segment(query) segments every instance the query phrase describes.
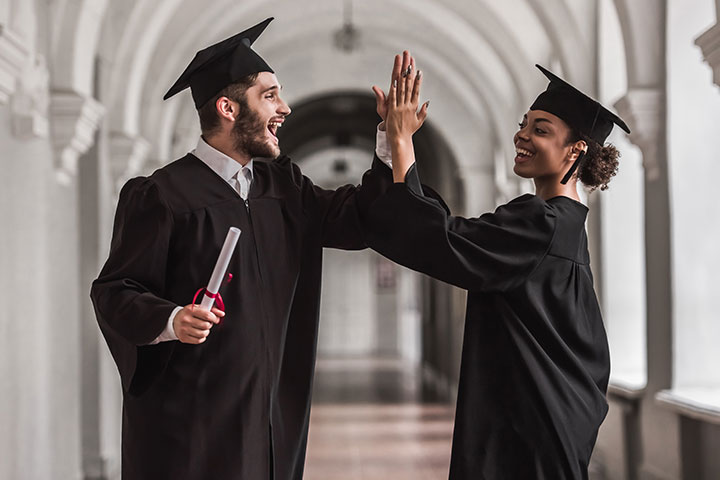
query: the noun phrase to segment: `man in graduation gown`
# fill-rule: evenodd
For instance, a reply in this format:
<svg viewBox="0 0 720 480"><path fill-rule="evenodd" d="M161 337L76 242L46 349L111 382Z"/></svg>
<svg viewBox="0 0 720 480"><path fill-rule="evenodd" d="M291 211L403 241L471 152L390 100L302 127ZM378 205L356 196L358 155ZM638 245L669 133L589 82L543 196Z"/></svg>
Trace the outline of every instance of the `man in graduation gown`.
<svg viewBox="0 0 720 480"><path fill-rule="evenodd" d="M91 295L99 324L119 369L123 388L122 479L151 479L294 480L302 478L306 446L320 301L322 247L357 249L365 247L358 224L356 187L348 186L332 191L316 188L286 156L264 161L253 157L279 157L276 131L291 110L280 97L280 87L272 70L250 46L272 19L199 52L165 98L190 86L204 132L193 152L146 177L132 179L121 189L109 258L92 287ZM235 277L221 288L226 315L216 308L211 312L189 305L197 289L206 285L230 225L243 231L228 269Z"/></svg>
<svg viewBox="0 0 720 480"><path fill-rule="evenodd" d="M527 194L474 219L453 216L440 197L420 184L410 140L407 134L382 150L391 155L396 180L363 214L367 245L395 262L468 291L467 306L450 470L450 480L539 480L588 479L588 464L599 427L607 413L606 393L610 368L607 339L594 290L585 229L587 207L563 194L550 198ZM615 123L629 131L619 118L541 67L551 81L546 92L540 95L531 109L551 112L601 144ZM417 113L417 95L397 91L391 86L391 105L399 98L396 113L406 108L421 126L426 106ZM388 168L376 158L373 169L364 175L363 184L371 184L373 176L382 176ZM399 75L410 63L406 52L402 70L396 61L394 76L399 91L406 81ZM383 93L377 90L378 102L385 101Z"/></svg>

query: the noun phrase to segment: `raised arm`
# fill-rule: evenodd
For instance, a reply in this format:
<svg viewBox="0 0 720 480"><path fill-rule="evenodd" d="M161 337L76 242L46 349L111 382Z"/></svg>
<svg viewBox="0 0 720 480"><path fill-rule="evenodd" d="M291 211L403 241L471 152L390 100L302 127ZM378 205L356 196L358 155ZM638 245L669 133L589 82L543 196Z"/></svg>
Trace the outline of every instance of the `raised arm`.
<svg viewBox="0 0 720 480"><path fill-rule="evenodd" d="M392 76L393 78L387 101L388 108L386 122L386 128L392 154L393 180L397 183L403 183L409 169L415 162L414 148L412 141L412 136L422 125L427 117L428 101L418 111L419 97L422 81L422 71L416 71L414 60L408 51L404 51L402 58L396 55Z"/></svg>
<svg viewBox="0 0 720 480"><path fill-rule="evenodd" d="M388 94L386 128L392 154L393 185L371 203L363 215L363 226L369 246L397 263L468 290L506 290L522 282L542 260L552 240L555 224L554 214L545 202L534 196L521 197L493 213L470 219L453 216L449 213L441 199L424 193L417 173L412 136L422 125L427 115L427 102L418 110L422 73L415 71L414 61L407 51L402 57L396 56L393 71L393 83Z"/></svg>

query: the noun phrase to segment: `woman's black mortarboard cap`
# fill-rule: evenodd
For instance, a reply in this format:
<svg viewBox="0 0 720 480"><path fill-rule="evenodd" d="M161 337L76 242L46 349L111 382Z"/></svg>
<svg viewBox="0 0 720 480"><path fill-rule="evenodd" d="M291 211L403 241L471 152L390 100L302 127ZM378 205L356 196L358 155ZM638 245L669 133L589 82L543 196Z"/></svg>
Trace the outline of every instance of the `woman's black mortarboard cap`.
<svg viewBox="0 0 720 480"><path fill-rule="evenodd" d="M570 127L603 145L615 124L626 132L631 133L625 122L598 102L580 91L556 75L536 63L536 67L551 81L546 90L540 94L530 108L530 110L542 110L554 114L567 123Z"/></svg>
<svg viewBox="0 0 720 480"><path fill-rule="evenodd" d="M542 110L553 114L562 119L571 128L597 142L602 146L615 124L629 134L630 130L623 120L603 106L598 102L580 91L556 75L536 63L536 67L550 80L547 89L538 96L529 110ZM585 153L581 152L574 164L561 181L565 185L579 165Z"/></svg>
<svg viewBox="0 0 720 480"><path fill-rule="evenodd" d="M233 36L199 51L175 83L164 96L164 101L190 86L195 105L198 109L227 86L250 74L266 71L274 73L273 69L250 47L274 18L270 17L254 26Z"/></svg>

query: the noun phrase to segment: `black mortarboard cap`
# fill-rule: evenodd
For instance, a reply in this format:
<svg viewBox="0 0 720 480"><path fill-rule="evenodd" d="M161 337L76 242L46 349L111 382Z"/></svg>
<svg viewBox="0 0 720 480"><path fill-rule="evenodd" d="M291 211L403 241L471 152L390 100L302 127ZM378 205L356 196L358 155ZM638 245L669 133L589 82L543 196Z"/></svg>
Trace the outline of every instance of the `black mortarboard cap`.
<svg viewBox="0 0 720 480"><path fill-rule="evenodd" d="M602 146L615 124L626 132L631 133L625 122L598 102L580 91L556 75L536 63L536 67L551 81L546 90L540 94L530 108L530 110L542 110L553 114L565 121L570 127L596 141Z"/></svg>
<svg viewBox="0 0 720 480"><path fill-rule="evenodd" d="M270 17L254 26L233 36L199 51L175 83L164 96L164 101L190 86L195 105L198 109L227 86L250 74L266 71L274 73L270 66L255 52L250 47L274 18Z"/></svg>

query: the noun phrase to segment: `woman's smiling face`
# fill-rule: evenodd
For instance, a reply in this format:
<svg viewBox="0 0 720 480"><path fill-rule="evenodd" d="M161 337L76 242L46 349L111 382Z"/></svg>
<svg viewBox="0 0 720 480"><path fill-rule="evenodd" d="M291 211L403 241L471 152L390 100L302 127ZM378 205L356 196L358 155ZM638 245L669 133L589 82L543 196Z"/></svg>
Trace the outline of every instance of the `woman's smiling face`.
<svg viewBox="0 0 720 480"><path fill-rule="evenodd" d="M540 110L530 110L524 116L520 126L520 130L514 135L514 143L516 150L515 164L513 170L518 176L538 180L559 181L571 166L572 162L570 155L573 145L568 143L571 130L563 120L551 113Z"/></svg>

